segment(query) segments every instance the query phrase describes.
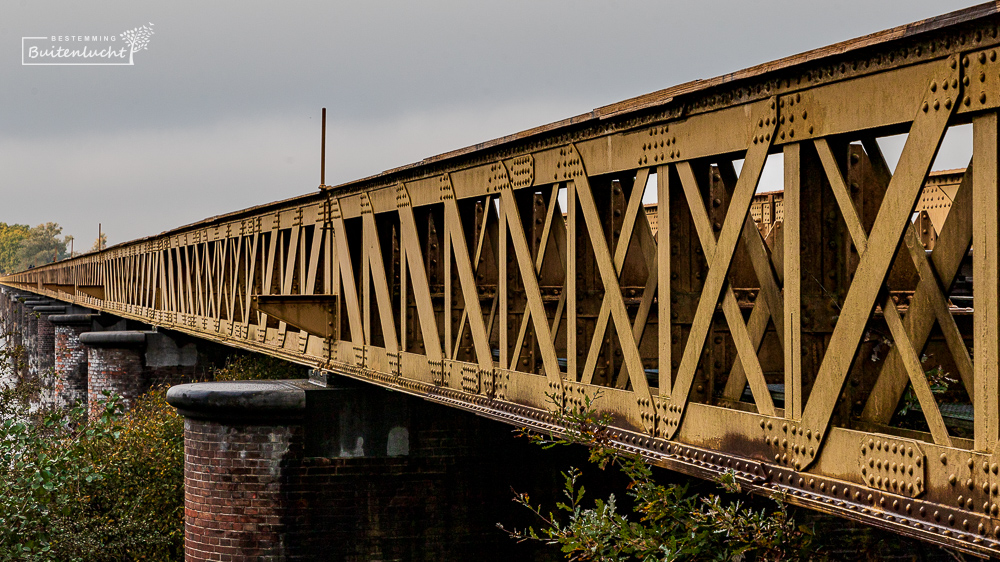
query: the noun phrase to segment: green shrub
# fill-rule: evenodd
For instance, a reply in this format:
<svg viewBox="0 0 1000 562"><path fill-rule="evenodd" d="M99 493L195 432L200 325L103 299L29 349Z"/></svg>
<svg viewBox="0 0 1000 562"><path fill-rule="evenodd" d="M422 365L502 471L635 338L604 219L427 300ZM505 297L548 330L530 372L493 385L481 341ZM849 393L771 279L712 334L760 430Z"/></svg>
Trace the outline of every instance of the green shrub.
<svg viewBox="0 0 1000 562"><path fill-rule="evenodd" d="M37 409L37 382L24 381L10 388L0 389L0 561L122 561L135 560L166 561L183 559L184 494L183 489L183 419L166 401L166 387L154 389L136 401L132 410L125 413L117 396L109 396L102 414L89 420L85 408L59 409ZM280 360L257 356L238 356L215 372L217 380L301 378L306 370ZM13 352L0 351L0 370L10 367Z"/></svg>
<svg viewBox="0 0 1000 562"><path fill-rule="evenodd" d="M156 389L139 400L133 411L123 413L117 399L111 396L101 416L88 421L83 408L32 413L17 400L4 400L4 412L10 414L0 425L0 560L180 560L183 546L183 421L165 401L165 389Z"/></svg>
<svg viewBox="0 0 1000 562"><path fill-rule="evenodd" d="M630 482L625 492L632 507L631 514L621 511L615 495L591 501L580 481L581 471L573 467L564 473L564 501L557 503L554 511L532 504L526 494L517 494L514 500L534 512L541 523L541 527L507 531L514 540L539 542L559 546L568 560L604 562L698 560L818 560L823 556L814 549L812 528L796 523L779 496L769 507L756 508L739 499L740 487L732 473L725 473L719 482L726 494L710 494L703 496L693 493L684 485L658 483L649 464L637 455L622 453L612 447L608 435L608 418L596 415L589 397L582 408L562 412L559 422L567 431L562 437L521 431L533 441L547 448L558 445L583 444L590 448L590 459L600 470L613 469L621 471Z"/></svg>
<svg viewBox="0 0 1000 562"><path fill-rule="evenodd" d="M272 357L260 355L236 355L228 358L224 366L213 371L213 379L219 381L246 380L273 380L306 378L308 375L305 367Z"/></svg>

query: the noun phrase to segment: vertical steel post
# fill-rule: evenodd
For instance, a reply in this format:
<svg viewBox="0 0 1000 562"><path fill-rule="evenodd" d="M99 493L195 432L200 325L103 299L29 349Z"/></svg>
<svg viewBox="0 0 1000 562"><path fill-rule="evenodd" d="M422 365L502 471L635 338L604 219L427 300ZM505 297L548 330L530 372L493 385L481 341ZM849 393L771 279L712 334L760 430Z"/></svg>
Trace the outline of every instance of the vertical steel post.
<svg viewBox="0 0 1000 562"><path fill-rule="evenodd" d="M784 146L784 201L783 206L784 240L784 342L785 400L784 409L785 417L789 419L800 419L802 415L802 393L801 308L800 292L801 288L800 255L800 206L801 168L800 145L796 143Z"/></svg>
<svg viewBox="0 0 1000 562"><path fill-rule="evenodd" d="M322 110L322 115L321 122L322 120L321 157L321 187L325 185L325 156L326 134L326 109L325 106Z"/></svg>
<svg viewBox="0 0 1000 562"><path fill-rule="evenodd" d="M974 376L976 391L974 397L974 445L976 451L992 451L998 439L998 390L1000 342L997 331L1000 320L997 303L1000 296L998 273L998 203L998 114L992 112L973 119L973 202L972 218L973 252L974 336Z"/></svg>

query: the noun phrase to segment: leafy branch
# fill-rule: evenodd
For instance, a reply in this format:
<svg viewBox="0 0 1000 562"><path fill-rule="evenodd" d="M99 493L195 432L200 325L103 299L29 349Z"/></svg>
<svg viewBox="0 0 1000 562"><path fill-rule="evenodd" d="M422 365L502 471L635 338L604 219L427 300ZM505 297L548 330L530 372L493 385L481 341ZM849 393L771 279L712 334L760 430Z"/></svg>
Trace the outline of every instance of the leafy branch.
<svg viewBox="0 0 1000 562"><path fill-rule="evenodd" d="M621 472L629 480L625 492L632 505L631 514L622 510L614 494L590 502L581 481L583 470L573 467L563 473L562 499L551 510L532 503L528 494L514 492L514 501L532 512L539 521L538 527L510 529L497 525L513 539L520 542L530 541L559 546L568 561L670 561L687 559L732 561L749 559L788 560L822 559L822 555L816 552L813 531L809 526L797 525L780 496L773 498L775 504L769 508L756 508L739 499L732 499L719 494L700 495L692 492L687 485L658 483L652 467L641 455L620 452L612 446L609 428L611 415L598 413L595 407L600 395L585 398L581 406L567 409L550 397L557 406L556 421L564 430L559 434L541 434L522 428L519 433L544 448L574 444L586 445L590 453L589 460L601 470L610 468ZM743 493L734 472L726 472L717 482L728 495Z"/></svg>

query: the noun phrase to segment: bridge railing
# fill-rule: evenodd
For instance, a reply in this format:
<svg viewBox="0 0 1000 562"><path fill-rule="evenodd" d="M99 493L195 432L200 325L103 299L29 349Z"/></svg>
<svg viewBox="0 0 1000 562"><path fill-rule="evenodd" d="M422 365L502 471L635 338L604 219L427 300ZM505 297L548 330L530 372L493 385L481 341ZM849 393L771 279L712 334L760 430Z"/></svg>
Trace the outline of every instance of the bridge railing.
<svg viewBox="0 0 1000 562"><path fill-rule="evenodd" d="M583 406L585 396L599 396L594 407L613 414L615 442L668 467L704 476L732 469L748 486L789 492L795 502L980 553L1000 553L998 428L1000 389L998 110L1000 103L999 20L990 4L729 75L666 90L578 117L295 199L228 215L100 252L5 277L2 284L345 374L534 428L554 429L554 410ZM948 129L972 124L971 159L931 245L912 217ZM784 170L782 198L756 210L770 225L761 229L750 214L766 162L779 157ZM901 134L907 139L894 169L883 157L878 138ZM964 404L971 427L946 421L941 404ZM945 391L925 373L938 365L956 379ZM642 204L656 202L654 230ZM901 424L900 401L913 407Z"/></svg>

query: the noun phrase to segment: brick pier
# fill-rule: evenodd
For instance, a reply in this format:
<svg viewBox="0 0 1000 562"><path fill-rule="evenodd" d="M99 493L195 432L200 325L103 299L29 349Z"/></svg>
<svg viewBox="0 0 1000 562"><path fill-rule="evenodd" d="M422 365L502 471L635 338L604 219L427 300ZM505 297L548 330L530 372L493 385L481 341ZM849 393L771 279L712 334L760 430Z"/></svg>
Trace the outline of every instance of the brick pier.
<svg viewBox="0 0 1000 562"><path fill-rule="evenodd" d="M82 403L86 405L88 398L88 352L86 346L80 340L81 335L92 329L94 314L65 314L49 316L49 320L55 327L54 361L55 379L55 405L59 407L71 406Z"/></svg>
<svg viewBox="0 0 1000 562"><path fill-rule="evenodd" d="M172 387L167 398L185 417L185 560L273 561L452 560L496 561L549 559L527 546L516 544L495 527L497 522L522 526L531 521L524 509L512 503L512 487L550 501L561 483L558 470L571 465L563 451L545 451L512 436L510 427L440 405L347 380L327 389L305 381L263 381L190 384Z"/></svg>

